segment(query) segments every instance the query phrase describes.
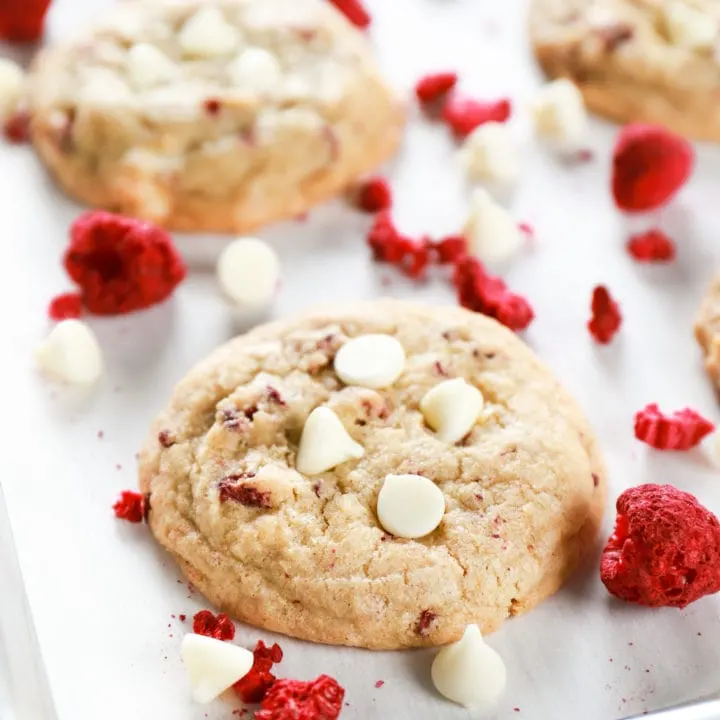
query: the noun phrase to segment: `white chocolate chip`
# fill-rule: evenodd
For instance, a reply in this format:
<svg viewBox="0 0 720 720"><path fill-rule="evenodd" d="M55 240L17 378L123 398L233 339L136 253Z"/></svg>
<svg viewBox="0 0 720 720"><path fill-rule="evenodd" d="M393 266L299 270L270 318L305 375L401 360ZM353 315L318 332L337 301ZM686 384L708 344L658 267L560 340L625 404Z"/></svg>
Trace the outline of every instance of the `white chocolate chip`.
<svg viewBox="0 0 720 720"><path fill-rule="evenodd" d="M131 47L127 55L127 68L135 86L140 89L148 89L170 80L176 76L178 68L164 53L154 46L146 43L140 43Z"/></svg>
<svg viewBox="0 0 720 720"><path fill-rule="evenodd" d="M63 321L56 325L45 340L36 351L36 361L41 370L68 383L90 385L98 380L102 372L102 357L100 347L92 331L83 321L73 319Z"/></svg>
<svg viewBox="0 0 720 720"><path fill-rule="evenodd" d="M701 10L690 5L682 0L675 0L661 5L664 16L668 34L673 44L685 48L695 51L707 51L712 49L719 35L719 29L716 21Z"/></svg>
<svg viewBox="0 0 720 720"><path fill-rule="evenodd" d="M236 305L242 307L257 307L265 304L271 299L277 288L280 273L278 256L268 244L256 238L239 238L228 245L219 257L217 265L217 278L223 294Z"/></svg>
<svg viewBox="0 0 720 720"><path fill-rule="evenodd" d="M253 664L253 654L245 648L223 641L201 635L189 633L184 636L181 647L181 658L187 670L193 691L193 698L200 703L209 703L250 671Z"/></svg>
<svg viewBox="0 0 720 720"><path fill-rule="evenodd" d="M420 408L428 426L434 430L440 440L450 443L454 443L458 441L471 431L478 419L482 410L484 401L482 394L478 389L461 378L456 378L441 382L426 393L420 403Z"/></svg>
<svg viewBox="0 0 720 720"><path fill-rule="evenodd" d="M506 123L493 123L480 124L466 139L461 153L461 161L471 182L482 183L495 183L508 186L514 183L518 179L520 168L520 160L517 146L510 127Z"/></svg>
<svg viewBox="0 0 720 720"><path fill-rule="evenodd" d="M464 230L464 234L468 244L469 251L486 263L502 263L513 257L522 246L523 238L514 218L483 188L478 188L473 191L470 201L470 209Z"/></svg>
<svg viewBox="0 0 720 720"><path fill-rule="evenodd" d="M275 57L269 52L261 48L249 47L242 52L227 66L227 72L232 84L242 91L253 94L272 93L281 83L283 75L281 66Z"/></svg>
<svg viewBox="0 0 720 720"><path fill-rule="evenodd" d="M536 131L538 135L558 145L560 150L580 144L587 131L588 125L588 117L583 98L581 92L573 82L566 78L562 78L546 84L538 92L532 104L531 109Z"/></svg>
<svg viewBox="0 0 720 720"><path fill-rule="evenodd" d="M179 34L179 43L185 55L195 57L214 57L232 54L238 48L240 40L237 30L226 21L222 13L216 6L207 5L202 7L186 21Z"/></svg>
<svg viewBox="0 0 720 720"><path fill-rule="evenodd" d="M459 641L440 650L432 665L431 674L434 685L441 694L454 702L464 706L490 706L497 700L504 690L506 682L506 667L499 654L485 643L477 625L468 625L462 637Z"/></svg>
<svg viewBox="0 0 720 720"><path fill-rule="evenodd" d="M311 412L305 423L299 445L296 462L296 470L306 475L316 475L331 469L351 459L358 459L364 455L364 448L354 441L345 429L341 421L334 411L326 407L318 407Z"/></svg>
<svg viewBox="0 0 720 720"><path fill-rule="evenodd" d="M402 373L405 365L405 352L401 343L392 336L380 334L369 334L349 340L338 350L334 362L335 372L346 385L356 385L376 389L390 387Z"/></svg>
<svg viewBox="0 0 720 720"><path fill-rule="evenodd" d="M445 502L443 494L439 487L428 478L412 474L395 475L388 474L378 495L377 512L379 522L386 531L397 537L412 539L426 536L438 527L442 520L445 510Z"/></svg>
<svg viewBox="0 0 720 720"><path fill-rule="evenodd" d="M113 72L96 70L82 86L79 91L83 103L93 106L118 106L127 100L131 95L130 89L123 79Z"/></svg>
<svg viewBox="0 0 720 720"><path fill-rule="evenodd" d="M11 114L16 108L22 96L23 92L25 76L23 71L19 65L5 58L0 58L0 120Z"/></svg>

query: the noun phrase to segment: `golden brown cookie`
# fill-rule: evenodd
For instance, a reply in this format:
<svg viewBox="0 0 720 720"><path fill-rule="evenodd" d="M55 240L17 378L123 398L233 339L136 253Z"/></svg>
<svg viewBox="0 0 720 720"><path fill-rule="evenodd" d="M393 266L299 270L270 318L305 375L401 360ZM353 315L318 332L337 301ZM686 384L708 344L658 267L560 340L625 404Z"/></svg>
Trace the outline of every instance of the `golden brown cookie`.
<svg viewBox="0 0 720 720"><path fill-rule="evenodd" d="M403 126L403 110L378 73L367 40L329 3L317 0L129 0L112 8L99 24L71 42L43 51L30 80L33 140L38 153L67 193L85 203L158 222L177 230L244 232L269 222L295 216L334 195L394 152Z"/></svg>
<svg viewBox="0 0 720 720"><path fill-rule="evenodd" d="M720 389L720 276L716 276L712 281L701 304L694 328L695 335L703 351L706 371L716 388Z"/></svg>
<svg viewBox="0 0 720 720"><path fill-rule="evenodd" d="M455 307L433 307L385 299L325 310L259 327L221 347L180 381L167 407L155 423L140 459L140 486L150 497L149 523L158 541L172 553L192 583L225 612L253 625L318 642L381 649L443 644L459 638L468 623L478 623L485 634L554 593L587 551L593 547L604 507L606 475L594 435L576 404L522 341L492 319ZM420 539L402 539L385 531L377 518L377 496L388 474L415 474L432 480L444 495L445 511L438 528ZM349 339L373 333L388 334L402 343L406 356L404 369L390 387L378 390L344 384L334 369L334 355ZM428 391L449 378L462 378L481 392L486 405L473 429L457 442L445 442L425 424L420 404ZM299 440L310 412L319 407L332 409L361 451L332 469L309 477L296 469Z"/></svg>

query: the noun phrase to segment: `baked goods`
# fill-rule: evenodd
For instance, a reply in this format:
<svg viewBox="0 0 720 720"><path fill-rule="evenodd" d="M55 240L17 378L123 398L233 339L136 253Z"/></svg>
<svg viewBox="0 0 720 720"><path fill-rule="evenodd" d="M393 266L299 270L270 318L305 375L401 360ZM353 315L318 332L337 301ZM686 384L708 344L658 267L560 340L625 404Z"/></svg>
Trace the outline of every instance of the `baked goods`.
<svg viewBox="0 0 720 720"><path fill-rule="evenodd" d="M102 22L73 41L41 52L30 79L33 140L38 153L67 193L88 204L151 220L176 230L244 232L271 221L292 217L332 196L394 152L403 124L403 112L377 71L366 38L329 4L320 0L128 0L107 11Z"/></svg>
<svg viewBox="0 0 720 720"><path fill-rule="evenodd" d="M167 408L156 421L140 458L140 489L149 495L149 524L158 541L172 553L191 582L222 610L247 623L317 642L386 649L441 644L460 638L467 624L476 623L485 634L554 593L596 537L604 505L605 471L593 434L576 405L533 354L515 335L489 318L456 307L431 307L400 301L384 300L322 310L257 328L220 348L180 381ZM386 533L376 513L380 490L389 478L412 475L432 480L443 493L445 508L438 528L413 540ZM337 351L353 338L379 334L395 337L405 350L402 373L368 373L367 387L343 384L333 366ZM475 425L457 442L430 428L422 413L443 427L437 392L421 408L429 390L458 377L482 393L482 409L475 404ZM324 434L308 428L309 416L329 429ZM295 467L300 453L305 474Z"/></svg>
<svg viewBox="0 0 720 720"><path fill-rule="evenodd" d="M588 107L598 113L620 122L641 121L662 124L691 138L720 141L720 117L716 97L720 84L720 64L717 51L717 38L720 27L720 5L714 0L533 0L531 14L531 34L534 50L543 69L552 77L570 77L580 88Z"/></svg>
<svg viewBox="0 0 720 720"><path fill-rule="evenodd" d="M703 351L706 371L715 386L720 389L720 274L712 280L702 301L694 327L695 335Z"/></svg>

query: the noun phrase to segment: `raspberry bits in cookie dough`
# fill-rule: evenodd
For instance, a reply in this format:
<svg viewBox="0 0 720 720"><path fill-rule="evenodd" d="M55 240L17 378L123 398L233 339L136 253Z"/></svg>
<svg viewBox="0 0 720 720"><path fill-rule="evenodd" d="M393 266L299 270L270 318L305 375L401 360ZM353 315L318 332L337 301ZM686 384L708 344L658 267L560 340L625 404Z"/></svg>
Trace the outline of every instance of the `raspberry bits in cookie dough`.
<svg viewBox="0 0 720 720"><path fill-rule="evenodd" d="M332 308L258 327L217 350L183 379L155 424L140 457L140 491L149 494L151 530L197 588L225 614L256 626L317 642L383 649L436 645L458 640L469 624L486 634L556 591L596 536L604 506L605 472L591 429L571 398L515 334L491 318L456 307L436 307L386 300ZM278 680L263 703L266 718L283 687Z"/></svg>

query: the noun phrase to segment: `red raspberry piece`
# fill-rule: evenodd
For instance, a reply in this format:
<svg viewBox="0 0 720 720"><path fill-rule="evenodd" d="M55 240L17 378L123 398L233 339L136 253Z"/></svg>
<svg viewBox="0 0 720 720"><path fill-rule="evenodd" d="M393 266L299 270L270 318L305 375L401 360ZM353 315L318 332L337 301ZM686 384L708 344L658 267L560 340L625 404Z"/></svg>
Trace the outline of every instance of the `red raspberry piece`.
<svg viewBox="0 0 720 720"><path fill-rule="evenodd" d="M417 83L415 89L415 93L419 102L425 104L433 103L441 99L456 86L458 79L457 73L452 72L440 72L423 76Z"/></svg>
<svg viewBox="0 0 720 720"><path fill-rule="evenodd" d="M284 679L277 680L273 685L261 704L261 709L255 713L256 720L336 720L340 714L345 691L334 679L326 675L321 675L313 681L306 682Z"/></svg>
<svg viewBox="0 0 720 720"><path fill-rule="evenodd" d="M223 613L219 613L216 617L210 610L202 610L195 614L193 618L193 633L202 635L224 641L231 641L235 636L235 626L228 616Z"/></svg>
<svg viewBox="0 0 720 720"><path fill-rule="evenodd" d="M371 24L371 16L360 0L329 0L340 12L344 14L351 23L356 26L363 29L367 27Z"/></svg>
<svg viewBox="0 0 720 720"><path fill-rule="evenodd" d="M509 99L501 99L494 101L483 101L457 96L451 96L443 107L442 118L458 137L465 137L477 127L488 122L506 122L511 115L512 107Z"/></svg>
<svg viewBox="0 0 720 720"><path fill-rule="evenodd" d="M0 0L0 38L11 41L30 42L37 40L42 36L45 16L51 0Z"/></svg>
<svg viewBox="0 0 720 720"><path fill-rule="evenodd" d="M534 311L525 298L510 291L501 278L488 274L481 262L475 257L463 256L456 262L453 282L457 290L459 303L467 309L487 315L494 318L514 331L524 330L534 318Z"/></svg>
<svg viewBox="0 0 720 720"><path fill-rule="evenodd" d="M690 408L677 411L670 416L664 415L656 403L647 406L636 414L634 426L636 438L657 449L664 450L687 450L694 447L715 429L715 425Z"/></svg>
<svg viewBox="0 0 720 720"><path fill-rule="evenodd" d="M695 497L670 485L647 484L632 488L621 494L617 501L617 517L615 529L603 552L600 569L601 579L611 594L625 601L652 607L670 606L682 608L702 597L720 591L720 524L716 516L700 504Z"/></svg>
<svg viewBox="0 0 720 720"><path fill-rule="evenodd" d="M71 227L71 240L64 259L65 267L69 275L81 287L84 304L90 312L102 315L122 314L148 307L165 300L185 277L186 266L174 246L171 236L163 229L153 224L102 211L89 211L80 216Z"/></svg>
<svg viewBox="0 0 720 720"><path fill-rule="evenodd" d="M437 258L438 264L450 264L454 263L461 257L467 254L467 241L465 237L461 235L452 235L441 239L434 244L434 248Z"/></svg>
<svg viewBox="0 0 720 720"><path fill-rule="evenodd" d="M6 118L3 127L3 133L6 140L11 143L20 144L29 142L31 137L31 116L27 110L19 109Z"/></svg>
<svg viewBox="0 0 720 720"><path fill-rule="evenodd" d="M675 244L665 233L658 229L652 229L648 231L631 237L626 246L629 253L637 262L668 262L674 260L676 253Z"/></svg>
<svg viewBox="0 0 720 720"><path fill-rule="evenodd" d="M246 675L234 684L233 688L244 703L260 703L277 679L271 671L273 665L282 661L283 651L277 643L268 648L261 639L253 651L254 659L252 668Z"/></svg>
<svg viewBox="0 0 720 720"><path fill-rule="evenodd" d="M397 266L410 277L416 279L423 277L430 260L430 244L427 240L416 241L400 234L393 222L389 212L383 211L376 216L375 221L368 234L367 240L372 250L374 259L381 262L387 262Z"/></svg>
<svg viewBox="0 0 720 720"><path fill-rule="evenodd" d="M82 298L80 293L70 292L59 295L52 299L48 308L48 314L50 318L57 321L81 317L82 311Z"/></svg>
<svg viewBox="0 0 720 720"><path fill-rule="evenodd" d="M377 212L390 209L392 205L392 192L387 180L381 177L372 177L365 181L358 189L356 200L358 208L369 213L377 213Z"/></svg>
<svg viewBox="0 0 720 720"><path fill-rule="evenodd" d="M640 212L655 209L666 203L689 179L694 165L694 149L687 140L663 127L637 123L625 126L620 132L613 153L612 191L616 204L621 209L630 212Z"/></svg>
<svg viewBox="0 0 720 720"><path fill-rule="evenodd" d="M122 491L119 497L113 506L113 510L116 518L125 520L132 523L141 523L145 517L146 511L146 499L143 494L135 491Z"/></svg>
<svg viewBox="0 0 720 720"><path fill-rule="evenodd" d="M619 329L622 322L622 316L618 306L605 286L596 286L593 291L591 306L592 317L588 323L588 329L597 342L604 344L609 343Z"/></svg>

